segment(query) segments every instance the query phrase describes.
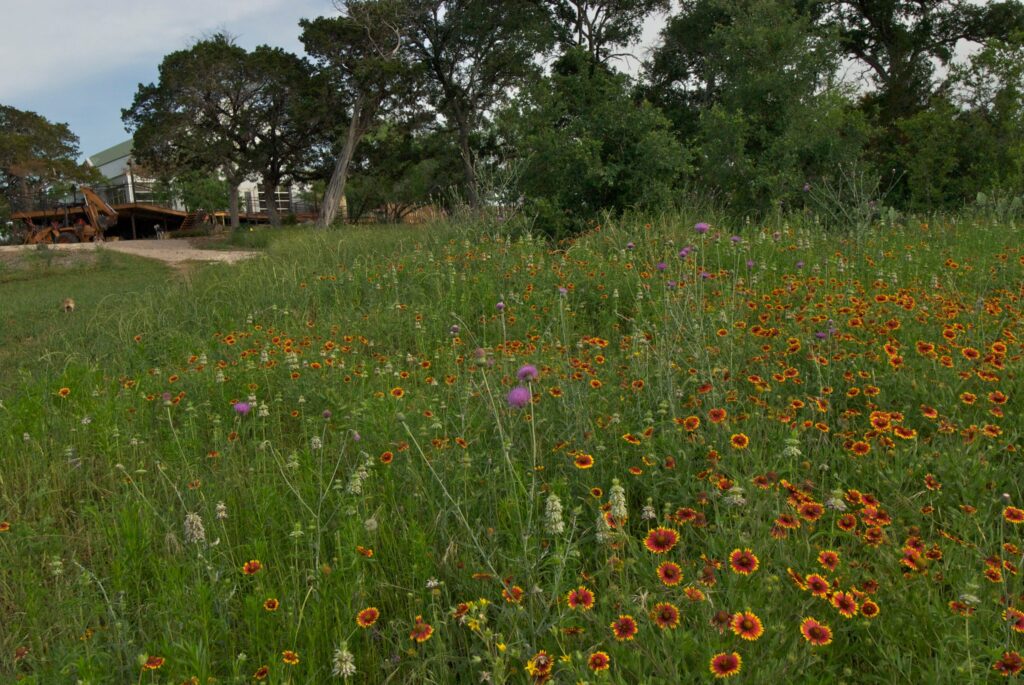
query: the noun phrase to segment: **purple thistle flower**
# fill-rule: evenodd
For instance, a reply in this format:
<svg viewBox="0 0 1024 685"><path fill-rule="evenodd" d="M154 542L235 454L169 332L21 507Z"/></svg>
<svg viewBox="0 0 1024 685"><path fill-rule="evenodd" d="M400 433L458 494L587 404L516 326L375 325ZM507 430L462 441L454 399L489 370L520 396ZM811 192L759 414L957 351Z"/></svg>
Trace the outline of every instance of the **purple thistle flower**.
<svg viewBox="0 0 1024 685"><path fill-rule="evenodd" d="M522 382L527 382L535 380L539 377L539 373L537 367L531 364L527 364L520 367L517 372L517 379Z"/></svg>
<svg viewBox="0 0 1024 685"><path fill-rule="evenodd" d="M248 414L251 410L251 405L246 402L238 402L233 405L234 410L239 414L243 416Z"/></svg>
<svg viewBox="0 0 1024 685"><path fill-rule="evenodd" d="M810 188L811 187L809 183L804 183L803 188L803 192L809 192Z"/></svg>
<svg viewBox="0 0 1024 685"><path fill-rule="evenodd" d="M742 238L741 237L737 235L733 235L730 239L733 244L737 244L741 242Z"/></svg>
<svg viewBox="0 0 1024 685"><path fill-rule="evenodd" d="M559 286L558 289L559 294L563 296L567 295L568 291L567 287Z"/></svg>
<svg viewBox="0 0 1024 685"><path fill-rule="evenodd" d="M707 233L710 228L709 224L704 222L700 222L694 225L694 230L699 234L703 234Z"/></svg>
<svg viewBox="0 0 1024 685"><path fill-rule="evenodd" d="M500 312L504 310L505 308L505 303L501 301L499 301L495 306L498 311Z"/></svg>
<svg viewBox="0 0 1024 685"><path fill-rule="evenodd" d="M332 412L328 409L325 409L322 413L322 418L326 420L330 420L332 416Z"/></svg>
<svg viewBox="0 0 1024 685"><path fill-rule="evenodd" d="M353 441L357 442L361 441L361 436L359 432L357 431L353 431L352 433L352 437Z"/></svg>
<svg viewBox="0 0 1024 685"><path fill-rule="evenodd" d="M815 337L820 340L824 340L828 337L828 333L824 331L819 331L815 333Z"/></svg>
<svg viewBox="0 0 1024 685"><path fill-rule="evenodd" d="M625 249L632 250L635 248L635 244L632 242L628 242Z"/></svg>
<svg viewBox="0 0 1024 685"><path fill-rule="evenodd" d="M746 265L748 269L752 269L755 265L755 264L754 260L750 259L746 260Z"/></svg>
<svg viewBox="0 0 1024 685"><path fill-rule="evenodd" d="M803 268L805 264L803 260L801 260L796 263L796 267L797 269L801 269Z"/></svg>
<svg viewBox="0 0 1024 685"><path fill-rule="evenodd" d="M675 289L677 285L676 281L672 280L668 280L666 284L666 287L671 290Z"/></svg>
<svg viewBox="0 0 1024 685"><path fill-rule="evenodd" d="M657 270L662 272L666 270L667 269L667 265L665 262L661 261L662 262L658 262L656 266Z"/></svg>
<svg viewBox="0 0 1024 685"><path fill-rule="evenodd" d="M700 275L702 279L707 279L711 277L710 273L706 271L701 271Z"/></svg>
<svg viewBox="0 0 1024 685"><path fill-rule="evenodd" d="M460 333L460 328L457 324L453 324L450 328L449 332L452 336L456 336Z"/></svg>
<svg viewBox="0 0 1024 685"><path fill-rule="evenodd" d="M532 399L531 394L528 388L522 386L518 386L510 391L507 396L507 401L510 407L517 408L524 408Z"/></svg>

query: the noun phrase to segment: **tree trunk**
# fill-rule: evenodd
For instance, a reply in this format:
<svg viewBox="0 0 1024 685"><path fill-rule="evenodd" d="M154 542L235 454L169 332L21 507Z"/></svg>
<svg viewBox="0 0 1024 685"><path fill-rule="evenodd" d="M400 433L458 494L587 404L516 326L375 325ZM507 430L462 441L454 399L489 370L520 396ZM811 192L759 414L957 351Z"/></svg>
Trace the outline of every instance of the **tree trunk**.
<svg viewBox="0 0 1024 685"><path fill-rule="evenodd" d="M470 146L470 129L467 121L460 119L458 123L459 143L464 170L467 200L470 207L474 209L480 207L480 199L477 186L477 176Z"/></svg>
<svg viewBox="0 0 1024 685"><path fill-rule="evenodd" d="M344 144L337 158L330 182L326 188L320 214L317 221L317 227L325 228L333 223L335 219L344 195L348 170L356 148L362 136L366 126L364 121L367 113L364 96L359 96L356 101Z"/></svg>
<svg viewBox="0 0 1024 685"><path fill-rule="evenodd" d="M240 182L229 179L229 203L230 225L232 230L236 230L240 227L239 214L239 207L238 190Z"/></svg>
<svg viewBox="0 0 1024 685"><path fill-rule="evenodd" d="M274 228L279 228L282 224L276 204L276 195L277 185L272 185L265 183L264 186L265 191L264 193L267 204L267 212L270 226Z"/></svg>

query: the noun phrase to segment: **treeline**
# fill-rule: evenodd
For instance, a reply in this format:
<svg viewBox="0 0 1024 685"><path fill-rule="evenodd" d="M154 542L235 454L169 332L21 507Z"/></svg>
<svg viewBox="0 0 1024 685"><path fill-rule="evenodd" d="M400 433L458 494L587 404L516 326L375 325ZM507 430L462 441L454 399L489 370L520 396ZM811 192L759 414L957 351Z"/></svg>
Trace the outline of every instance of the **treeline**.
<svg viewBox="0 0 1024 685"><path fill-rule="evenodd" d="M848 222L887 207L918 213L954 209L981 198L1024 195L1024 8L1020 2L973 3L939 0L620 0L349 0L339 16L300 21L304 58L265 45L248 52L221 33L164 57L156 84L141 85L123 116L139 162L166 179L216 174L228 182L233 221L237 225L237 183L258 176L270 187L300 181L317 189L322 224L334 222L343 195L353 216L381 207L393 219L427 201L518 213L554 237L578 231L606 212L653 211L699 197L738 215L761 216L780 210L810 208L827 221ZM645 21L654 16L666 18L656 47L642 55L637 47ZM965 45L974 46L969 59L955 60Z"/></svg>

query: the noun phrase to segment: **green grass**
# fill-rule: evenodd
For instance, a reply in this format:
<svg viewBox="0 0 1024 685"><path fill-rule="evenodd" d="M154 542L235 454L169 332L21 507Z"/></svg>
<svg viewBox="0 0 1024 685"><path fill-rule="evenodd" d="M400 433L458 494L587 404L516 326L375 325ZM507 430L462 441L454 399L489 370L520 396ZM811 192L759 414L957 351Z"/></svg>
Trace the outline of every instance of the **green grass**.
<svg viewBox="0 0 1024 685"><path fill-rule="evenodd" d="M0 367L6 371L0 375L0 390L9 391L27 379L46 378L54 371L48 355L56 350L63 357L77 348L86 357L103 352L93 346L86 336L93 320L109 309L117 310L125 293L151 294L164 290L173 276L170 269L157 262L106 251L94 253L67 253L43 249L19 253L16 257L8 253L0 273L0 301L3 305L0 321ZM77 311L70 315L62 310L64 298L73 298Z"/></svg>
<svg viewBox="0 0 1024 685"><path fill-rule="evenodd" d="M271 682L330 683L337 649L350 651L358 672L349 682L522 682L550 654L555 682L666 683L711 681L711 657L736 651L744 661L737 682L859 683L1000 681L993 665L1021 642L1001 611L1020 602L1021 531L1003 517L1006 501L1020 506L1022 236L1019 228L966 217L826 235L809 222L693 231L700 217L666 216L650 222L611 223L559 251L538 240L506 238L487 225L252 232L265 259L198 267L180 279L149 263L116 261L61 275L47 272L0 282L1 302L18 308L3 335L27 343L7 352L0 402L0 539L0 676L25 682L248 682L266 664ZM794 582L787 569L802 578L817 572L859 604L878 602L880 616L848 618ZM758 614L765 632L757 642L739 639L722 621L745 609ZM832 644L813 648L799 634L808 615L832 628ZM644 549L648 531L660 525L676 532L676 545L661 555ZM650 614L659 602L680 608L679 628L659 629ZM730 571L730 554L750 548L761 564L750 576ZM609 625L626 614L640 626L636 640L617 642ZM81 295L73 318L56 311L71 283L97 295ZM568 607L565 596L583 585L597 598L589 612ZM665 560L680 565L683 582L665 586L655 572ZM509 407L508 392L527 383L535 400L525 408ZM587 658L600 650L612 658L608 671L589 671ZM359 628L355 616L367 606L381 611L373 627ZM822 549L840 555L834 572L818 563ZM166 659L158 671L141 669L147 655ZM540 377L520 382L517 371L534 364ZM409 638L426 623L434 630L422 644ZM854 515L855 531L838 528L844 513ZM298 651L299 664L284 664L284 651ZM782 530L782 514L801 525Z"/></svg>

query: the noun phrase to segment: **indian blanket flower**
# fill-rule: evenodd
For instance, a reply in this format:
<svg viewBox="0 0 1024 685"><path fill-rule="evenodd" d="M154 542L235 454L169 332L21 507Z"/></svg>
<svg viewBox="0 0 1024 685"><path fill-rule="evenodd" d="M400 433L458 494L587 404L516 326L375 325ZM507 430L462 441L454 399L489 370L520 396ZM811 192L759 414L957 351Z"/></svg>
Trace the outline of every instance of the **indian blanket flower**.
<svg viewBox="0 0 1024 685"><path fill-rule="evenodd" d="M1008 522L1016 525L1024 523L1024 509L1012 506L1006 506L1003 511L1003 518Z"/></svg>
<svg viewBox="0 0 1024 685"><path fill-rule="evenodd" d="M749 549L735 549L730 555L729 560L731 569L738 574L745 575L749 575L758 570L759 566L759 560L755 554Z"/></svg>
<svg viewBox="0 0 1024 685"><path fill-rule="evenodd" d="M1007 651L1002 654L1001 658L993 664L993 670L1005 677L1017 676L1024 668L1024 660L1018 652L1014 651Z"/></svg>
<svg viewBox="0 0 1024 685"><path fill-rule="evenodd" d="M677 543L679 538L678 533L674 530L664 527L659 527L650 531L646 537L644 544L647 549L652 553L661 554L666 553L673 549Z"/></svg>
<svg viewBox="0 0 1024 685"><path fill-rule="evenodd" d="M637 623L633 617L629 615L620 615L617 619L610 624L611 628L616 640L623 641L633 640L638 631L638 627Z"/></svg>
<svg viewBox="0 0 1024 685"><path fill-rule="evenodd" d="M579 587L569 591L566 597L566 602L569 607L573 609L578 609L582 611L588 611L594 606L595 598L594 593L588 588L584 586Z"/></svg>
<svg viewBox="0 0 1024 685"><path fill-rule="evenodd" d="M519 585L512 585L507 589L503 588L501 592L503 598L508 602L514 604L518 604L521 602L525 592Z"/></svg>
<svg viewBox="0 0 1024 685"><path fill-rule="evenodd" d="M275 611L279 608L280 604L279 600L275 598L268 598L263 602L263 607L266 611L271 612Z"/></svg>
<svg viewBox="0 0 1024 685"><path fill-rule="evenodd" d="M526 664L525 669L530 676L536 681L545 682L550 676L554 663L550 655L542 649L529 659Z"/></svg>
<svg viewBox="0 0 1024 685"><path fill-rule="evenodd" d="M814 646L826 646L832 642L832 630L826 625L822 624L812 617L805 617L800 624L800 630L801 634L807 642Z"/></svg>
<svg viewBox="0 0 1024 685"><path fill-rule="evenodd" d="M609 669L611 660L609 655L606 652L598 651L591 654L588 658L588 668L595 672L601 672Z"/></svg>
<svg viewBox="0 0 1024 685"><path fill-rule="evenodd" d="M826 598L830 590L830 586L827 580L820 575L816 574L809 574L805 580L805 586L810 593L815 596L821 598Z"/></svg>
<svg viewBox="0 0 1024 685"><path fill-rule="evenodd" d="M670 587L678 585L682 579L682 571L680 566L674 562L665 561L658 566L656 572L659 579L663 584Z"/></svg>
<svg viewBox="0 0 1024 685"><path fill-rule="evenodd" d="M292 650L284 650L282 653L282 660L285 664L293 666L299 664L300 660L299 655L296 651Z"/></svg>
<svg viewBox="0 0 1024 685"><path fill-rule="evenodd" d="M1002 618L1007 622L1012 630L1019 633L1024 633L1024 612L1015 608L1011 607L1003 611Z"/></svg>
<svg viewBox="0 0 1024 685"><path fill-rule="evenodd" d="M731 435L730 442L731 446L735 449L741 450L747 448L749 444L749 437L743 433L739 433Z"/></svg>
<svg viewBox="0 0 1024 685"><path fill-rule="evenodd" d="M738 674L742 667L742 659L738 652L733 652L729 653L719 653L713 656L710 661L709 669L716 679L723 679L732 677Z"/></svg>
<svg viewBox="0 0 1024 685"><path fill-rule="evenodd" d="M158 656L148 656L142 667L145 670L158 670L165 664L165 658Z"/></svg>
<svg viewBox="0 0 1024 685"><path fill-rule="evenodd" d="M674 629L678 627L680 622L680 611L675 605L669 602L661 602L654 605L650 615L652 619L659 629Z"/></svg>
<svg viewBox="0 0 1024 685"><path fill-rule="evenodd" d="M528 388L521 386L517 386L510 391L507 396L507 402L510 407L517 408L522 408L528 405L531 400L531 394Z"/></svg>
<svg viewBox="0 0 1024 685"><path fill-rule="evenodd" d="M356 622L359 627L365 629L374 625L379 618L380 614L379 610L375 607L368 607L358 612L356 618Z"/></svg>
<svg viewBox="0 0 1024 685"><path fill-rule="evenodd" d="M261 561L253 559L255 560L250 560L245 563L242 568L242 574L250 576L257 574L262 568Z"/></svg>
<svg viewBox="0 0 1024 685"><path fill-rule="evenodd" d="M764 631L762 622L758 616L749 610L744 612L739 612L733 615L730 621L729 626L734 634L745 640L751 641L755 641L763 635Z"/></svg>
<svg viewBox="0 0 1024 685"><path fill-rule="evenodd" d="M839 554L832 550L823 550L818 555L817 560L827 571L834 571L838 567L839 561Z"/></svg>
<svg viewBox="0 0 1024 685"><path fill-rule="evenodd" d="M859 607L853 595L847 592L835 592L830 599L832 605L840 614L846 618L851 618L857 614Z"/></svg>
<svg viewBox="0 0 1024 685"><path fill-rule="evenodd" d="M574 458L574 465L580 469L587 469L592 468L595 463L593 455L586 453L578 453Z"/></svg>
<svg viewBox="0 0 1024 685"><path fill-rule="evenodd" d="M410 633L410 639L418 643L423 643L430 639L434 631L433 627L428 623L424 621L422 615L417 615L414 621L414 625Z"/></svg>

